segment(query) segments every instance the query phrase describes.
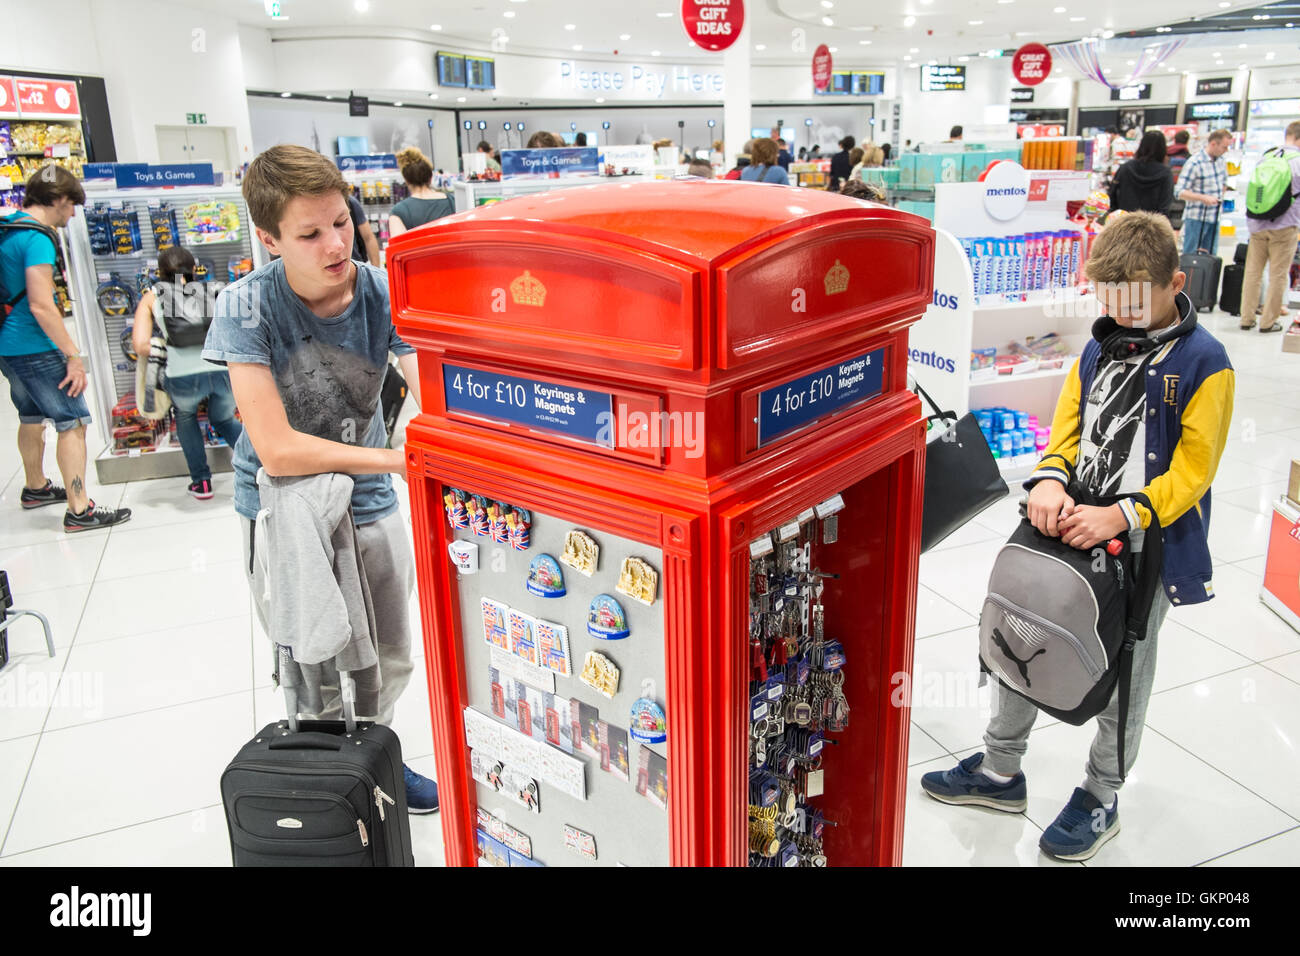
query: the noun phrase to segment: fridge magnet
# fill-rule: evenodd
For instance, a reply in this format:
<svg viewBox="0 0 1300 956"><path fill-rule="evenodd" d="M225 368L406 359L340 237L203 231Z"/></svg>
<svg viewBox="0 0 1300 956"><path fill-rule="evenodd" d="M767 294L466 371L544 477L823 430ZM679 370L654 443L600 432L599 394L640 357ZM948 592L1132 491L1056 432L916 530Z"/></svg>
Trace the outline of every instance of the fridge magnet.
<svg viewBox="0 0 1300 956"><path fill-rule="evenodd" d="M631 709L630 727L629 731L632 738L643 743L663 743L666 739L666 716L664 710L655 701L655 682L651 679L644 679L641 685L641 697L636 700Z"/></svg>
<svg viewBox="0 0 1300 956"><path fill-rule="evenodd" d="M480 864L488 866L505 867L510 866L510 850L498 841L494 839L486 832L480 829L477 833L477 840Z"/></svg>
<svg viewBox="0 0 1300 956"><path fill-rule="evenodd" d="M578 752L595 757L600 757L599 713L597 708L573 698L571 702L574 744Z"/></svg>
<svg viewBox="0 0 1300 956"><path fill-rule="evenodd" d="M449 543L448 549L453 564L461 574L476 574L479 568L478 547L476 543L456 540Z"/></svg>
<svg viewBox="0 0 1300 956"><path fill-rule="evenodd" d="M512 867L545 867L544 863L510 849L509 852L509 865Z"/></svg>
<svg viewBox="0 0 1300 956"><path fill-rule="evenodd" d="M510 609L505 605L489 598L481 598L481 605L484 637L487 644L498 647L504 650L509 650L509 641L507 627L507 621Z"/></svg>
<svg viewBox="0 0 1300 956"><path fill-rule="evenodd" d="M536 646L533 631L533 619L519 610L510 609L509 614L509 625L510 649L513 654L533 665L537 664Z"/></svg>
<svg viewBox="0 0 1300 956"><path fill-rule="evenodd" d="M491 787L496 791L500 791L502 786L501 776L503 769L503 765L499 760L475 750L471 750L471 774L473 778Z"/></svg>
<svg viewBox="0 0 1300 956"><path fill-rule="evenodd" d="M557 598L566 595L566 590L561 569L555 558L548 554L541 554L530 562L529 575L526 584L527 590L532 594L546 598Z"/></svg>
<svg viewBox="0 0 1300 956"><path fill-rule="evenodd" d="M474 495L465 502L469 518L469 528L476 535L485 537L488 533L488 517L486 509L486 499L478 495Z"/></svg>
<svg viewBox="0 0 1300 956"><path fill-rule="evenodd" d="M571 709L570 699L560 697L552 693L545 693L543 701L544 711L544 738L547 743L567 754L571 755L574 751Z"/></svg>
<svg viewBox="0 0 1300 956"><path fill-rule="evenodd" d="M564 824L564 839L566 848L585 858L593 861L597 859L596 846L594 836L573 826Z"/></svg>
<svg viewBox="0 0 1300 956"><path fill-rule="evenodd" d="M564 754L560 750L549 747L539 747L537 778L545 781L559 791L577 800L587 799L585 784L585 762Z"/></svg>
<svg viewBox="0 0 1300 956"><path fill-rule="evenodd" d="M618 667L607 657L597 651L591 651L586 654L583 670L580 675L580 680L611 700L617 692L620 672Z"/></svg>
<svg viewBox="0 0 1300 956"><path fill-rule="evenodd" d="M566 533L564 549L561 556L562 562L590 578L597 568L600 547L595 540L583 531L573 529Z"/></svg>
<svg viewBox="0 0 1300 956"><path fill-rule="evenodd" d="M530 530L531 518L526 510L519 508L514 508L505 515L508 542L514 550L527 550L530 546Z"/></svg>
<svg viewBox="0 0 1300 956"><path fill-rule="evenodd" d="M641 558L629 557L623 561L616 589L648 606L654 604L657 593L658 572Z"/></svg>
<svg viewBox="0 0 1300 956"><path fill-rule="evenodd" d="M544 692L532 686L526 686L526 701L531 722L529 729L521 728L521 732L536 740L542 740L545 736L545 722L546 716L545 711Z"/></svg>
<svg viewBox="0 0 1300 956"><path fill-rule="evenodd" d="M572 669L569 644L567 636L567 627L553 622L534 620L534 636L537 648L537 661L538 665L560 676L567 677L572 676Z"/></svg>
<svg viewBox="0 0 1300 956"><path fill-rule="evenodd" d="M600 725L601 742L600 755L600 768L624 781L629 781L630 754L627 731L603 721Z"/></svg>
<svg viewBox="0 0 1300 956"><path fill-rule="evenodd" d="M489 668L489 682L491 711L496 718L504 720L506 715L506 708L504 688L501 680L499 671L495 668Z"/></svg>
<svg viewBox="0 0 1300 956"><path fill-rule="evenodd" d="M601 594L592 600L589 609L587 628L590 635L605 640L617 640L627 638L630 632L625 613L621 605L611 595Z"/></svg>
<svg viewBox="0 0 1300 956"><path fill-rule="evenodd" d="M469 519L464 498L464 493L457 489L450 489L444 496L445 509L449 525L454 530L466 529L469 525Z"/></svg>
<svg viewBox="0 0 1300 956"><path fill-rule="evenodd" d="M499 503L493 502L486 507L489 526L489 538L495 543L508 544L508 528L505 515L505 507Z"/></svg>
<svg viewBox="0 0 1300 956"><path fill-rule="evenodd" d="M501 782L501 791L529 811L535 813L540 813L540 804L539 787L536 780L524 773L506 767L500 772Z"/></svg>
<svg viewBox="0 0 1300 956"><path fill-rule="evenodd" d="M668 790L666 758L656 753L646 746L641 744L639 753L636 792L644 796L653 804L662 809L666 809Z"/></svg>

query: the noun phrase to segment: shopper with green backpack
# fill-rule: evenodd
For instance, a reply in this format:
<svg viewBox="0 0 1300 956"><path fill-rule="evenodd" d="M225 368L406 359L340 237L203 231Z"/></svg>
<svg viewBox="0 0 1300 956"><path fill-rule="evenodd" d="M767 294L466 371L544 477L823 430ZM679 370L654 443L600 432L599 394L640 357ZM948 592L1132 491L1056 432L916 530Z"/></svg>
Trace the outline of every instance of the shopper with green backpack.
<svg viewBox="0 0 1300 956"><path fill-rule="evenodd" d="M1285 292L1289 287L1289 270L1295 254L1300 226L1300 204L1293 202L1300 194L1300 120L1287 126L1283 146L1267 151L1252 173L1246 192L1247 227L1250 237L1243 277L1241 307L1241 328L1248 330L1255 326L1255 313L1261 298L1261 282L1266 262L1268 266L1268 289L1259 330L1265 333L1282 331L1283 326L1279 319L1283 309Z"/></svg>

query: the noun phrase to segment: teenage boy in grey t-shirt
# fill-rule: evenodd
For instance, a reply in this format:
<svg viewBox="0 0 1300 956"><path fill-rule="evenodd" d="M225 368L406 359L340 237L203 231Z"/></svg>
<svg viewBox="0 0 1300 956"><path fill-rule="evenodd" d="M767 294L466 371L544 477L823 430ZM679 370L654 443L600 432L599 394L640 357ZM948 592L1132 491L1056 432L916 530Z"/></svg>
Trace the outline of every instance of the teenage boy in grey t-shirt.
<svg viewBox="0 0 1300 956"><path fill-rule="evenodd" d="M259 240L277 259L222 291L202 357L226 365L245 429L234 450L235 506L244 526L245 560L252 583L256 539L253 525L260 505L256 475L261 467L274 478L339 472L354 476L352 505L359 551L373 599L381 680L377 720L391 724L394 701L409 682L412 670L407 609L413 578L411 547L400 518L390 472L404 472L404 451L388 448L379 399L389 351L396 353L417 405L420 399L415 351L397 336L391 321L386 273L352 259L353 227L346 199L348 188L335 166L316 151L284 144L264 151L252 162L242 188ZM438 807L436 783L406 769L407 803L411 812L431 812ZM252 589L262 623L270 617L260 588ZM339 704L336 689L327 699L323 717L337 715Z"/></svg>

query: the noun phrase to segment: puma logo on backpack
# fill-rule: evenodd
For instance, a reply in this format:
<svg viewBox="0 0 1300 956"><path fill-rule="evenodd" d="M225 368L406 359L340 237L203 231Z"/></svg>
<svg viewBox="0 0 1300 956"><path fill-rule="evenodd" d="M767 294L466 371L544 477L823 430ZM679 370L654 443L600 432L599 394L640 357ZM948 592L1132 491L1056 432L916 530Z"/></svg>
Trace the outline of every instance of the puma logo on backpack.
<svg viewBox="0 0 1300 956"><path fill-rule="evenodd" d="M1017 665L1025 685L1027 688L1032 686L1028 673L1028 664L1036 657L1047 652L1045 647L1037 650L1027 658L1023 659L1016 657L1000 631L995 626L992 630L992 639L995 644L1003 653L1007 657Z"/></svg>

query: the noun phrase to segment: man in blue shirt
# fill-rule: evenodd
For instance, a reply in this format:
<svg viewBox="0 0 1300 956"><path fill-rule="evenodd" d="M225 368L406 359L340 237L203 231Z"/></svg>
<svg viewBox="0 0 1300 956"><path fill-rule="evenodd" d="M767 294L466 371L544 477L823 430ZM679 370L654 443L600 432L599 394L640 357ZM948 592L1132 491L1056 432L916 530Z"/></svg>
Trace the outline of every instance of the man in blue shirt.
<svg viewBox="0 0 1300 956"><path fill-rule="evenodd" d="M70 533L104 527L130 519L130 510L100 508L86 495L86 426L92 421L85 401L86 373L81 352L68 332L55 296L55 271L59 258L54 230L66 225L86 198L80 182L69 171L51 163L34 174L26 184L23 211L0 219L0 284L4 291L4 314L0 326L0 371L8 381L11 398L19 414L18 444L26 478L20 498L23 509L67 502L63 530ZM45 476L43 463L45 448L44 423L51 420L58 434L57 462L67 490L54 485Z"/></svg>

